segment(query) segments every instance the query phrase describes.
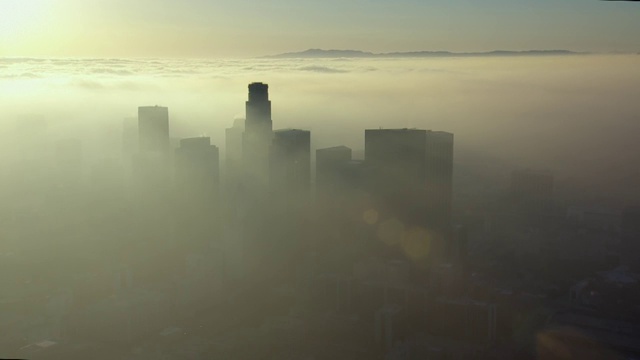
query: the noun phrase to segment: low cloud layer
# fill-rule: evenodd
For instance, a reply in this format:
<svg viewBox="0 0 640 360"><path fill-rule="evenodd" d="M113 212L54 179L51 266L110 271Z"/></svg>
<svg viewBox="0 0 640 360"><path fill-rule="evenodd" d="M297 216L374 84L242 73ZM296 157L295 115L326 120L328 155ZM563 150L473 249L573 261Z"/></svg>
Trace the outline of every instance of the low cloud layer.
<svg viewBox="0 0 640 360"><path fill-rule="evenodd" d="M231 126L234 116L243 114L248 82L262 81L270 84L275 128L295 127L312 130L312 143L316 148L344 144L357 149L363 148L363 128L415 127L455 132L459 161L465 161L465 154L480 153L518 167L546 168L558 174L559 179L580 183L595 193L605 190L619 197L636 198L638 190L633 188L640 175L625 165L640 162L634 134L640 132L637 90L640 86L636 56L583 56L574 57L453 59L294 59L202 60L168 59L50 59L0 58L0 94L3 110L0 126L13 126L23 113L41 113L58 137L84 137L97 158L103 153L106 146L117 150L122 119L136 114L137 106L158 104L169 107L173 137L183 137L207 133L224 153L224 128Z"/></svg>

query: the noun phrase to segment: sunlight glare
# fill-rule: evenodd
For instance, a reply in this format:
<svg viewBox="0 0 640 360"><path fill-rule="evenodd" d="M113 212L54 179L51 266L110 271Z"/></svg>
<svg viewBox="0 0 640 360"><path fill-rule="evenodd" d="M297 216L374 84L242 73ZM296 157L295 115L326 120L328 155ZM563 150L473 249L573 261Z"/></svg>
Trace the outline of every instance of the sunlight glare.
<svg viewBox="0 0 640 360"><path fill-rule="evenodd" d="M35 25L39 25L40 15L44 13L47 0L0 0L0 14L2 18L0 22L0 37L5 41L9 40L13 41L17 41Z"/></svg>

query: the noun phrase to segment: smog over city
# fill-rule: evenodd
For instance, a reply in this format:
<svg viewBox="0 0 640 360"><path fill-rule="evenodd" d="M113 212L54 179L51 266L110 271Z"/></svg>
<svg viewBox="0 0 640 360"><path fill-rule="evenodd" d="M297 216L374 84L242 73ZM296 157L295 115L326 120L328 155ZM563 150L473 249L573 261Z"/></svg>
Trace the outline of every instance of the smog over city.
<svg viewBox="0 0 640 360"><path fill-rule="evenodd" d="M640 191L640 4L633 1L380 0L158 1L0 0L0 359L630 359L640 356Z"/></svg>

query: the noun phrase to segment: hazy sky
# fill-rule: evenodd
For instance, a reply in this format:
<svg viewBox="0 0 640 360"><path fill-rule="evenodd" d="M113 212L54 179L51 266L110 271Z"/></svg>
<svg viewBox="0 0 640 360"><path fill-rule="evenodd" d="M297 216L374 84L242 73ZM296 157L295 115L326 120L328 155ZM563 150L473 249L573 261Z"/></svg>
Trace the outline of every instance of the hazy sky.
<svg viewBox="0 0 640 360"><path fill-rule="evenodd" d="M382 52L387 51L430 50L475 51L502 49L556 49L640 52L640 4L631 2L608 2L593 0L271 0L0 0L0 56L90 56L215 57L254 56L313 48L348 48Z"/></svg>

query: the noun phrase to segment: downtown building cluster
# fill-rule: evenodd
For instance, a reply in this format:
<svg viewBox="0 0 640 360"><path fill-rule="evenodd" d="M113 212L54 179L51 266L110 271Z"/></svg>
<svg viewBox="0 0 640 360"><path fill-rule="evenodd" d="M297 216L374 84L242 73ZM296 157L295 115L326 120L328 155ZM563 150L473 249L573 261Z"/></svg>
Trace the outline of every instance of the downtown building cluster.
<svg viewBox="0 0 640 360"><path fill-rule="evenodd" d="M293 286L308 306L335 309L366 309L368 318L390 316L394 319L370 325L378 329L377 344L387 351L393 347L393 339L414 326L414 332L438 322L424 323L427 312L439 307L439 313L456 313L463 309L473 317L486 318L480 338L490 341L495 335L495 309L489 305L443 300L427 309L425 299L440 296L457 296L464 270L465 234L463 227L454 226L452 215L454 139L452 133L415 129L369 129L364 132L364 159L354 159L352 149L345 146L317 149L312 164L311 131L298 129L274 130L267 83L252 83L248 87L245 118L236 120L226 131L225 159L222 167L218 149L206 137L182 139L175 151L171 151L167 107L139 107L138 125L139 151L132 155L133 178L146 213L157 216L148 220L158 238L171 231L180 234L172 240L188 253L195 250L216 254L217 268L228 286L246 287L249 292L276 286ZM164 220L162 196L170 186L173 190L174 226L172 231Z"/></svg>
<svg viewBox="0 0 640 360"><path fill-rule="evenodd" d="M502 197L490 195L490 202L458 201L469 185L459 187L455 212L453 204L454 137L452 133L418 129L364 129L364 153L343 145L313 150L310 130L278 129L272 118L268 84L249 83L244 117L226 129L224 150L211 143L210 137L173 138L168 107L140 106L136 117L123 120L122 157L98 160L86 168L81 139L60 139L52 150L42 121L22 123L23 140L16 149L16 159L1 176L5 182L3 227L4 245L0 266L5 266L0 314L12 314L1 319L0 330L7 330L0 347L21 358L94 358L99 352L107 357L133 359L163 356L181 358L263 357L271 353L273 358L322 356L329 357L411 359L436 358L530 358L540 330L577 348L586 347L551 329L565 324L591 332L585 324L600 323L612 345L635 354L638 332L621 319L635 314L639 276L621 265L621 253L634 260L634 249L618 241L612 215L587 208L570 208L565 217L554 202L554 176L546 171L514 170ZM638 208L629 208L621 219L626 239L637 239ZM471 195L485 196L482 188Z"/></svg>
<svg viewBox="0 0 640 360"><path fill-rule="evenodd" d="M372 230L369 248L360 255L411 261L415 271L424 275L434 266L452 261L455 257L455 233L452 219L453 133L412 129L373 129L365 131L365 159L353 159L351 149L341 146L316 150L315 171L312 172L311 131L296 129L274 130L267 83L251 83L249 89L245 119L237 119L232 127L226 130L226 157L222 168L218 148L206 137L182 139L175 150L171 150L168 108L156 106L139 108L138 125L139 151L131 153L133 174L137 194L144 197L144 203L156 209L171 181L183 208L180 217L184 217L185 241L208 246L216 243L222 253L234 254L233 261L226 261L226 271L238 277L293 275L308 263L309 254L323 257L327 242L322 237L330 238L332 232L347 233L365 225Z"/></svg>

